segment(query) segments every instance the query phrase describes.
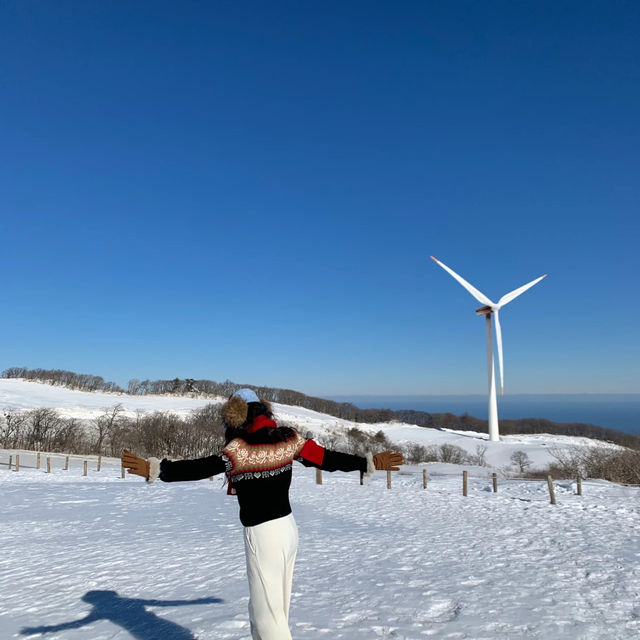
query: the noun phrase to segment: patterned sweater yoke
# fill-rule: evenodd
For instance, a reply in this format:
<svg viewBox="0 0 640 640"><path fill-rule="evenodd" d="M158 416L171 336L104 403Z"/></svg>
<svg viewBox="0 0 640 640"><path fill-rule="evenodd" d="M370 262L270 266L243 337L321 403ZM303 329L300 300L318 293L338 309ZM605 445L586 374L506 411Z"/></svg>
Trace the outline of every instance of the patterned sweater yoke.
<svg viewBox="0 0 640 640"><path fill-rule="evenodd" d="M292 461L299 457L306 442L298 433L284 441L273 444L253 443L241 438L237 438L231 441L222 452L226 465L227 473L232 480L255 479L274 476L291 469Z"/></svg>

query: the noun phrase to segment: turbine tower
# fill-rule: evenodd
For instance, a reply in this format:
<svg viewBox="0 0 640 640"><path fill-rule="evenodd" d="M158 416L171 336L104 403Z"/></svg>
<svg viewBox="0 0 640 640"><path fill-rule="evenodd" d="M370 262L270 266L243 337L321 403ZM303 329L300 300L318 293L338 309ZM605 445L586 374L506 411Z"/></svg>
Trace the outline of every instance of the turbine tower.
<svg viewBox="0 0 640 640"><path fill-rule="evenodd" d="M504 382L502 336L499 315L500 308L507 304L546 277L546 274L502 296L496 304L443 263L431 255L432 259L455 279L480 302L484 305L476 310L477 315L484 315L486 319L487 353L488 365L488 384L489 390L488 409L489 436L491 441L499 441L499 432L494 364L493 357L492 317L495 313L496 340L498 349L498 357L500 377L501 395L504 395Z"/></svg>

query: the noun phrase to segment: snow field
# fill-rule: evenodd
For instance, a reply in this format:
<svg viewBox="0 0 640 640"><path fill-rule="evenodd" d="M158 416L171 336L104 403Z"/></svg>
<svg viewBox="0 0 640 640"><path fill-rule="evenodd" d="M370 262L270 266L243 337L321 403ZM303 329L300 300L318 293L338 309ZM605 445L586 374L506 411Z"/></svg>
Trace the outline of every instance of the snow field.
<svg viewBox="0 0 640 640"><path fill-rule="evenodd" d="M550 506L546 482L501 481L497 495L492 492L490 477L469 477L469 498L462 497L461 468L454 476L430 473L428 490L422 490L421 468L407 467L393 475L393 490L386 490L386 473L377 473L360 487L358 474L324 474L324 485L315 485L315 470L295 465L291 499L301 536L291 606L291 628L295 640L327 638L346 640L448 638L482 640L525 638L598 640L636 638L640 630L640 550L637 533L640 522L640 490L599 481L583 481L583 497L576 496L572 481L555 483L558 505ZM88 477L82 477L82 457L74 458L68 472L55 465L52 474L26 466L18 473L7 470L8 451L0 451L0 637L111 640L248 640L247 591L241 526L238 520L236 499L225 494L220 477L195 483L147 485L137 477L120 478L119 460L104 459L101 473L90 463Z"/></svg>

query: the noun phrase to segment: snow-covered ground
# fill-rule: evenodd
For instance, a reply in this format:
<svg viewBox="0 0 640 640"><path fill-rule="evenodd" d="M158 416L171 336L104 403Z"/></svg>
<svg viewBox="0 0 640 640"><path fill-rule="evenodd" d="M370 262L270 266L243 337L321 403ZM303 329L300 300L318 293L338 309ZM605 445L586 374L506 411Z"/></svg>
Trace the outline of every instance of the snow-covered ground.
<svg viewBox="0 0 640 640"><path fill-rule="evenodd" d="M276 419L295 426L304 434L326 435L354 427L372 433L382 430L392 442L400 444L416 443L426 446L448 444L459 446L473 456L478 454L478 447L486 448L485 457L486 463L494 469L505 470L511 466L510 455L519 450L527 454L534 468L542 468L555 459L552 454L556 448L603 446L614 446L584 438L550 435L546 434L502 436L501 442L490 442L486 434L472 432L430 429L397 422L371 424L355 423L316 412L305 408L274 404ZM43 407L54 408L63 416L86 420L96 419L105 409L121 404L124 410L124 415L135 416L137 412L168 411L184 416L190 414L194 410L215 402L224 402L223 398L205 398L174 396L134 396L96 392L86 392L17 379L0 379L0 410L23 410Z"/></svg>
<svg viewBox="0 0 640 640"><path fill-rule="evenodd" d="M485 445L488 467L470 467L469 497L461 496L461 466L430 463L428 490L422 489L422 467L404 466L393 478L393 489L386 489L386 474L378 474L360 487L357 474L324 474L324 485L315 485L315 471L296 466L291 499L301 534L290 623L295 640L330 638L349 640L445 638L468 639L558 638L596 640L635 638L640 634L640 547L636 533L640 524L640 489L596 481L583 482L583 496L576 496L573 480L556 480L557 506L550 505L546 483L501 479L498 493L491 492L491 471L508 467L513 450L525 451L537 467L551 461L553 448L600 445L587 439L545 435L509 436L494 444L483 434L430 429L395 422L372 425L356 424L297 407L275 405L276 417L307 433L325 435L355 426L374 433L381 430L395 443L456 444L472 454ZM38 471L33 452L0 451L0 638L183 640L248 640L247 596L242 537L235 498L227 496L220 480L149 486L135 477L120 478L119 460L104 460L101 473L92 459L88 477L82 477L83 456L72 456L69 471L63 471L64 456L52 455L52 473L46 473L46 454ZM66 416L89 421L119 403L128 415L158 410L186 415L216 399L87 393L25 381L0 379L0 409L19 410L50 406ZM21 455L21 472L15 471L15 455Z"/></svg>
<svg viewBox="0 0 640 640"><path fill-rule="evenodd" d="M119 404L125 409L125 415L134 417L138 411L147 412L156 410L173 412L180 415L185 415L216 400L178 396L160 396L156 395L140 396L133 396L126 394L81 391L53 385L17 379L0 378L0 409L5 410L19 410L46 407L57 409L61 415L82 419L94 418L102 414L103 410Z"/></svg>
<svg viewBox="0 0 640 640"><path fill-rule="evenodd" d="M613 640L636 639L640 633L640 489L585 480L582 497L576 495L572 481L556 481L557 506L550 505L545 482L502 481L495 495L487 478L471 477L468 498L461 496L461 475L436 475L439 467L430 466L429 488L423 491L421 468L407 467L393 475L393 489L386 489L386 474L376 474L360 487L357 474L324 474L324 485L316 486L314 470L295 465L291 500L301 534L291 610L291 624L294 640L392 638L410 640L428 638L484 640L530 638L534 639ZM137 477L120 478L119 460L105 460L99 474L92 460L88 477L82 477L82 457L72 457L70 471L62 471L63 457L52 457L53 473L35 469L35 456L22 452L20 473L8 469L8 456L16 452L0 451L0 638L39 638L66 640L249 640L243 546L236 499L226 495L220 478L191 483L147 485Z"/></svg>

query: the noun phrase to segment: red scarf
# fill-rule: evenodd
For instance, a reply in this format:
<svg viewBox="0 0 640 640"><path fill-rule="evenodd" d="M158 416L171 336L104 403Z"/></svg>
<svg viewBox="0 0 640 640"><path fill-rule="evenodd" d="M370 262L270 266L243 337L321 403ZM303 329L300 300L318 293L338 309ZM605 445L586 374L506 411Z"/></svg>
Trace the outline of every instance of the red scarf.
<svg viewBox="0 0 640 640"><path fill-rule="evenodd" d="M255 417L251 425L249 425L246 429L248 433L254 433L260 429L269 427L273 428L277 427L276 422L264 415Z"/></svg>

